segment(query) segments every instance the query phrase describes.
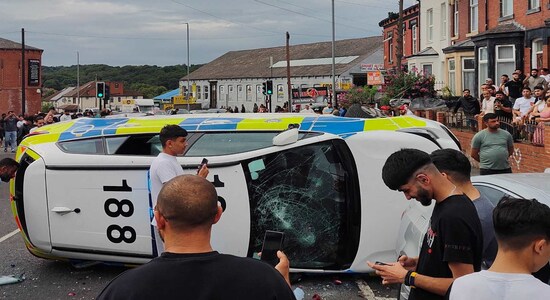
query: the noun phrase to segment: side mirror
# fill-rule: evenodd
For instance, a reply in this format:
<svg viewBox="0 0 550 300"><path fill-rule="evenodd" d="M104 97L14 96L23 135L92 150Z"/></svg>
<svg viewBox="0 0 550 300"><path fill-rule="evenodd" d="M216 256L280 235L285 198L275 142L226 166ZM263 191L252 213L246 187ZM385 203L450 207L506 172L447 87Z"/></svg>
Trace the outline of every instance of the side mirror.
<svg viewBox="0 0 550 300"><path fill-rule="evenodd" d="M283 146L287 145L292 144L298 141L299 136L299 132L297 128L293 128L282 132L273 138L272 143L275 146Z"/></svg>

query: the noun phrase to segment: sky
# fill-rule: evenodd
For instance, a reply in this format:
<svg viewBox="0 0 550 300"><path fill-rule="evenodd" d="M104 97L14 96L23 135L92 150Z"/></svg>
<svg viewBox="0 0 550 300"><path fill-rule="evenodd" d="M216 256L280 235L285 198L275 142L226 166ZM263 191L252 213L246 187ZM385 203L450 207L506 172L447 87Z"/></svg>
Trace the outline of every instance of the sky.
<svg viewBox="0 0 550 300"><path fill-rule="evenodd" d="M190 65L207 63L230 51L285 46L285 32L290 32L290 45L330 41L332 37L331 0L31 0L0 0L0 37L21 43L21 29L25 28L25 44L43 49L42 66L68 66L77 64L77 51L80 64L105 64L114 66L135 65L156 65L161 66L183 64L187 63L187 22L189 26ZM373 0L334 0L335 14L335 40L382 35L382 28L377 24L391 12L398 12L398 0L387 1ZM416 0L405 0L405 8L414 4Z"/></svg>

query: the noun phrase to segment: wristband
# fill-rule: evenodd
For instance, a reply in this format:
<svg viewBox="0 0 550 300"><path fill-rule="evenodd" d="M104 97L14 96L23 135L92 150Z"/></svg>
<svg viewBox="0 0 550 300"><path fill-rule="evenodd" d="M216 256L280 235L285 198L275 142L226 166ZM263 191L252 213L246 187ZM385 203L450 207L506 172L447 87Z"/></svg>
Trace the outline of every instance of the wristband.
<svg viewBox="0 0 550 300"><path fill-rule="evenodd" d="M409 286L410 286L410 281L411 273L412 275L413 271L408 271L405 277L404 278L404 285Z"/></svg>
<svg viewBox="0 0 550 300"><path fill-rule="evenodd" d="M417 272L412 272L409 277L409 286L412 288L416 288L415 283L415 279L418 274Z"/></svg>

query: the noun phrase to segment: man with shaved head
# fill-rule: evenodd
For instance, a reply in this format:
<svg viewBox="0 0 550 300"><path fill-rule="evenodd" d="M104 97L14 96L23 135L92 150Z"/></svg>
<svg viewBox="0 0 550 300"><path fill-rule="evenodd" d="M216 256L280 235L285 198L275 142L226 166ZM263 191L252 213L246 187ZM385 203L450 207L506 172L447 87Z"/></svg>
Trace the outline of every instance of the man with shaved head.
<svg viewBox="0 0 550 300"><path fill-rule="evenodd" d="M212 225L218 222L222 214L222 209L218 204L218 197L214 186L203 177L192 175L180 175L165 183L159 194L154 214L159 232L165 244L165 253L139 268L127 271L116 278L104 289L97 299L131 299L135 300L146 299L295 299L288 280L289 261L280 250L277 254L280 260L278 265L274 268L266 263L253 259L221 254L213 250L210 242Z"/></svg>

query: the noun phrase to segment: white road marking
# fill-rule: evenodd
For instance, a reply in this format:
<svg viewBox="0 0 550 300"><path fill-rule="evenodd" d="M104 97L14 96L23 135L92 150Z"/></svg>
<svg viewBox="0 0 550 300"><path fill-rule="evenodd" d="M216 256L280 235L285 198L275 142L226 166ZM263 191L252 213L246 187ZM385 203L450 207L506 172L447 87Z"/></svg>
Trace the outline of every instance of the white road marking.
<svg viewBox="0 0 550 300"><path fill-rule="evenodd" d="M363 280L357 280L356 282L358 286L359 290L359 296L360 296L368 300L396 300L396 298L376 297L374 293L368 284Z"/></svg>
<svg viewBox="0 0 550 300"><path fill-rule="evenodd" d="M17 229L13 231L0 238L0 243L8 239L13 236L19 232L19 229Z"/></svg>

